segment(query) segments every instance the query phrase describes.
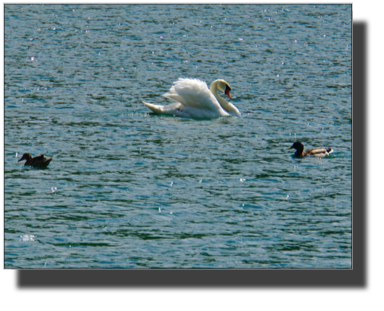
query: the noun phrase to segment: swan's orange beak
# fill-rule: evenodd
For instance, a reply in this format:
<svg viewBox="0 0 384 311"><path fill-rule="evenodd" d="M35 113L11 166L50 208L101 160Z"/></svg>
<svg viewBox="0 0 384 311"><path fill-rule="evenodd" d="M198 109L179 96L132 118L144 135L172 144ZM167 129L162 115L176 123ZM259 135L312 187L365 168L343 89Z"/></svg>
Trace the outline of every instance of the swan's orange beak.
<svg viewBox="0 0 384 311"><path fill-rule="evenodd" d="M230 89L227 87L226 86L225 94L231 99Z"/></svg>

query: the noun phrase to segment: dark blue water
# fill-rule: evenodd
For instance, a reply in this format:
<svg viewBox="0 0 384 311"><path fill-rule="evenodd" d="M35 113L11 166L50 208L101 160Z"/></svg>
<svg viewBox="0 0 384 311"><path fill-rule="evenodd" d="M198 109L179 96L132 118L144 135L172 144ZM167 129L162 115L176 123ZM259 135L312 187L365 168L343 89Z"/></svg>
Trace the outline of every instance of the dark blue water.
<svg viewBox="0 0 384 311"><path fill-rule="evenodd" d="M351 268L351 5L4 5L5 99L5 268ZM221 77L231 85L232 101L242 113L242 117L195 120L152 115L140 100L163 104L171 103L162 96L179 77L199 78L209 83ZM291 146L298 139L307 147L332 147L335 152L325 159L293 159ZM26 152L54 157L47 169L28 168L16 161Z"/></svg>

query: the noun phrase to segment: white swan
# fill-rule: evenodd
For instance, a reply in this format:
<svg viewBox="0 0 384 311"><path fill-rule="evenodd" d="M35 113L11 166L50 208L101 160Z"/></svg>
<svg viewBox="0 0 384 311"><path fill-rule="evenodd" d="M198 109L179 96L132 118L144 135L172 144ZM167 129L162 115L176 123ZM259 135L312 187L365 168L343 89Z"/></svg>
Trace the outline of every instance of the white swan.
<svg viewBox="0 0 384 311"><path fill-rule="evenodd" d="M238 109L233 105L220 96L218 94L218 90L222 91L231 99L230 91L231 89L227 82L221 79L212 82L209 90L205 82L195 79L179 78L170 89L169 92L163 95L165 97L174 100L176 103L165 106L151 104L143 101L144 104L156 114L169 115L191 118L213 118L234 115L239 116L241 115Z"/></svg>

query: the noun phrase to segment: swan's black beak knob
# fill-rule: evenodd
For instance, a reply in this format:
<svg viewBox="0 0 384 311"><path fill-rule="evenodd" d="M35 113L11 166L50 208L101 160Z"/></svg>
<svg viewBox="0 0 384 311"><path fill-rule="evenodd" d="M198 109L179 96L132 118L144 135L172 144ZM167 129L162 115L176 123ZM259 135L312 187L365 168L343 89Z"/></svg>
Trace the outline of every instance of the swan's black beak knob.
<svg viewBox="0 0 384 311"><path fill-rule="evenodd" d="M225 93L231 100L231 96L230 91L231 89L227 86L226 85Z"/></svg>

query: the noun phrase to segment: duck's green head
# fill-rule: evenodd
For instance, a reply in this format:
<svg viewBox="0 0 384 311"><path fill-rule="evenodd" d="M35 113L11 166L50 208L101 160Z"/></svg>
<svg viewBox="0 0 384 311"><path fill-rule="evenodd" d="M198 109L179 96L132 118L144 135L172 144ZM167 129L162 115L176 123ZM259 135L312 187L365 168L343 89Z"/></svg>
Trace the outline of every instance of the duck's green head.
<svg viewBox="0 0 384 311"><path fill-rule="evenodd" d="M294 142L293 145L288 149L295 149L301 151L304 149L304 146L301 142L297 141L298 142Z"/></svg>

